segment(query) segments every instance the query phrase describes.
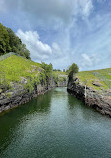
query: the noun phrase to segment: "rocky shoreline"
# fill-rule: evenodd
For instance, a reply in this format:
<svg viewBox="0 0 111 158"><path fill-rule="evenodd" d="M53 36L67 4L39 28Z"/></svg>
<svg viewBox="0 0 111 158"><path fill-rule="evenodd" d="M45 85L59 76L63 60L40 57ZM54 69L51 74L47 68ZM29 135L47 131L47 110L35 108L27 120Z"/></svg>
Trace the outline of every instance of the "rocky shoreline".
<svg viewBox="0 0 111 158"><path fill-rule="evenodd" d="M84 85L79 82L78 78L75 78L72 82L68 82L68 84L67 88L68 92L75 96L79 99L80 99L87 105L95 109L101 113L102 114L107 115L111 117L111 90L103 91L99 92L95 90L90 87L88 87Z"/></svg>
<svg viewBox="0 0 111 158"><path fill-rule="evenodd" d="M39 95L43 94L52 89L56 87L66 87L67 85L67 81L59 82L58 80L58 85L55 83L53 79L51 79L48 85L41 84L37 85L35 83L34 90L30 93L28 89L24 89L24 87L20 84L13 84L13 89L10 89L5 92L0 92L0 113L4 112L8 110L16 107L22 104L24 104L28 102L33 98L38 96Z"/></svg>

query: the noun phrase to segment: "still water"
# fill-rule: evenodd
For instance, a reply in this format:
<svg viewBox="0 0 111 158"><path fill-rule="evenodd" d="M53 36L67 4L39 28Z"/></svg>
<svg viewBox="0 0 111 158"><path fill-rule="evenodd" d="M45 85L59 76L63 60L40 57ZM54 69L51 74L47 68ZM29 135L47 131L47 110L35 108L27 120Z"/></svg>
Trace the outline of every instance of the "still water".
<svg viewBox="0 0 111 158"><path fill-rule="evenodd" d="M44 95L39 96L28 103L17 108L12 110L4 115L0 117L0 158L111 158L111 119L98 113L92 109L85 106L83 103L67 93L67 88L57 88L49 92Z"/></svg>

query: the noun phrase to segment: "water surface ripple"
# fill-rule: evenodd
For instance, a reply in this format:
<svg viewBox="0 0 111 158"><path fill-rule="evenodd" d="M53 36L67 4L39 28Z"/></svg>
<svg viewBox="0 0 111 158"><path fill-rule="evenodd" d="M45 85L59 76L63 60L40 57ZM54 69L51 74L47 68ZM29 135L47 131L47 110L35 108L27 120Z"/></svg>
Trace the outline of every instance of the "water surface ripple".
<svg viewBox="0 0 111 158"><path fill-rule="evenodd" d="M12 110L4 115L0 117L0 158L111 158L111 119L103 116L94 110L84 105L83 103L67 93L67 88L57 88L52 90L44 95L39 96L28 103L17 108Z"/></svg>

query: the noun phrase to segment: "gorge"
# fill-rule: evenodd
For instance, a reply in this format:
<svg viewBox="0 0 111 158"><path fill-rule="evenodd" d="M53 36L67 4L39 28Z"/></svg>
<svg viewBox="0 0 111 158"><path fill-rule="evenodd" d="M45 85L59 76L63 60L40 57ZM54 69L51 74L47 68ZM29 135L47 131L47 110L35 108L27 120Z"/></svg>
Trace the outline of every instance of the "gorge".
<svg viewBox="0 0 111 158"><path fill-rule="evenodd" d="M60 157L66 158L70 158L74 157L79 158L100 158L111 157L111 121L109 117L104 117L93 109L85 105L80 101L73 96L67 93L67 88L62 88L58 87L53 89L54 90L49 91L43 95L38 96L27 103L18 107L18 108L12 110L4 115L0 116L0 157L3 158L24 158L30 157L37 158L62 158Z"/></svg>

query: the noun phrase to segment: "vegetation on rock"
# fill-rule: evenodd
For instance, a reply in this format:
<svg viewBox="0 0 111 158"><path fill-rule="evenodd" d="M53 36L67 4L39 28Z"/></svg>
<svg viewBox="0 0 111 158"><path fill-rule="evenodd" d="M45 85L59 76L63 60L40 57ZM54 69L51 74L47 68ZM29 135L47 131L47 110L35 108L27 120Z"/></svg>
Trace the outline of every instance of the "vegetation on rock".
<svg viewBox="0 0 111 158"><path fill-rule="evenodd" d="M89 87L93 88L95 90L104 90L111 89L111 68L107 68L107 69L96 70L90 71L85 71L77 73L76 76L80 80L81 84L85 84Z"/></svg>
<svg viewBox="0 0 111 158"><path fill-rule="evenodd" d="M21 56L11 55L11 56L5 59L0 62L0 89L2 89L6 90L11 88L12 83L22 84L27 90L28 88L30 92L33 91L34 87L34 84L41 84L48 85L49 81L50 83L50 78L53 78L56 83L58 84L58 81L65 80L66 80L66 75L64 78L65 73L63 72L58 71L54 72L53 69L52 64L49 64L49 65L43 62L44 63L37 63L22 57Z"/></svg>
<svg viewBox="0 0 111 158"><path fill-rule="evenodd" d="M41 66L44 70L45 78L47 85L49 82L50 77L51 79L53 68L52 64L49 64L49 65L43 62L42 62Z"/></svg>

